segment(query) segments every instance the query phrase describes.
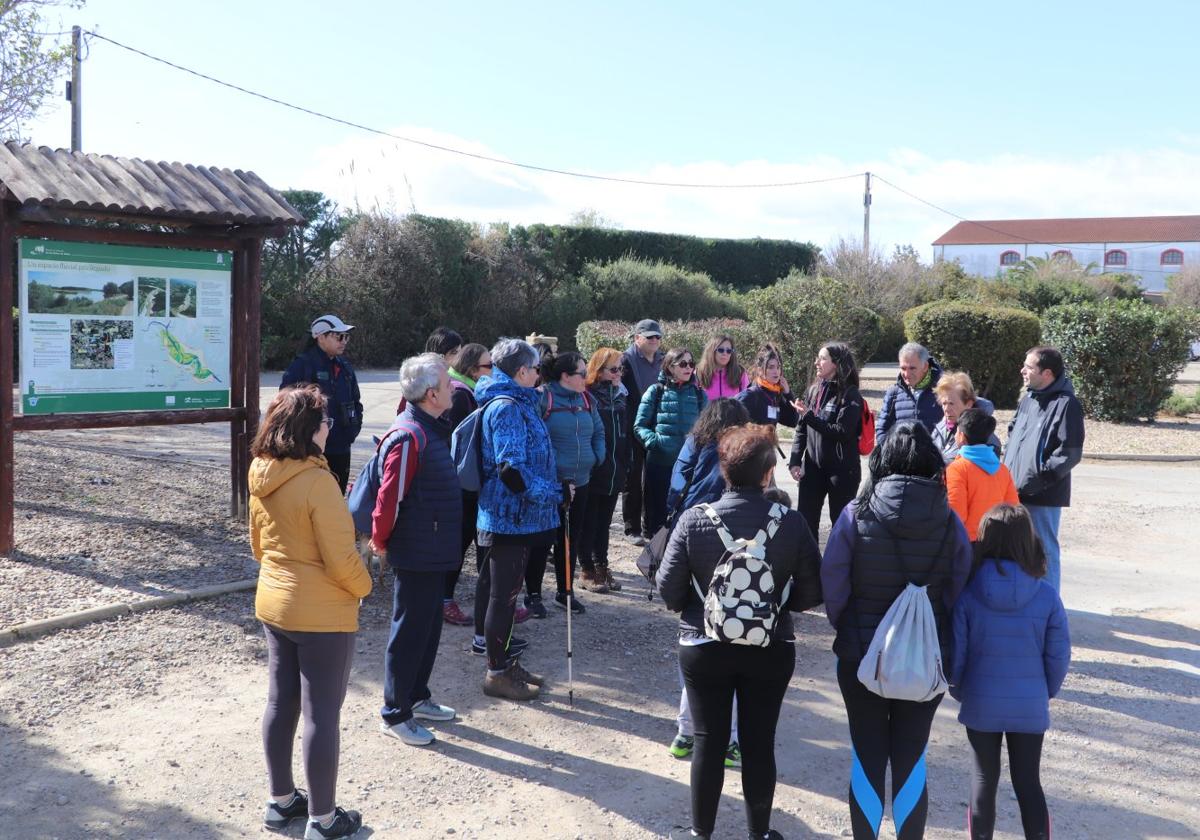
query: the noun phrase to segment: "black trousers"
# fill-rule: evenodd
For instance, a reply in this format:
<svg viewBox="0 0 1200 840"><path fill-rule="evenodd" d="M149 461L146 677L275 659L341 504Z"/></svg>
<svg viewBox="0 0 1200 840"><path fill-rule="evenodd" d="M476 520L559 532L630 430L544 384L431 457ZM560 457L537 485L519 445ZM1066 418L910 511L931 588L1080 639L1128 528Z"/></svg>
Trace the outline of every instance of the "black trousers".
<svg viewBox="0 0 1200 840"><path fill-rule="evenodd" d="M413 705L432 696L428 685L438 651L443 624L443 615L441 594L444 586L444 572L417 572L394 569L393 610L389 640L385 655L384 702L380 715L389 726L411 719Z"/></svg>
<svg viewBox="0 0 1200 840"><path fill-rule="evenodd" d="M992 840L996 814L996 797L1001 769L1002 740L1007 741L1011 782L1018 801L1024 833L1026 840L1050 840L1050 823L1047 805L1040 781L1040 761L1044 734L983 732L967 728L967 734L974 756L971 804L968 813L968 831L971 840Z"/></svg>
<svg viewBox="0 0 1200 840"><path fill-rule="evenodd" d="M498 544L481 550L484 559L481 565L476 592L475 617L475 633L485 638L489 670L503 670L508 664L507 648L513 625L517 598L520 591L530 548L524 545Z"/></svg>
<svg viewBox="0 0 1200 840"><path fill-rule="evenodd" d="M641 534L648 537L653 535L644 516L643 503L644 470L646 455L646 450L637 437L629 430L631 437L631 459L630 468L625 485L622 500L622 515L625 534L630 535Z"/></svg>
<svg viewBox="0 0 1200 840"><path fill-rule="evenodd" d="M857 678L858 663L838 660L837 676L847 711L853 754L849 799L853 837L857 840L876 840L884 812L884 782L889 763L892 771L892 807L897 840L919 840L924 836L928 807L925 754L932 724L941 696L925 702L886 699L869 691Z"/></svg>
<svg viewBox="0 0 1200 840"><path fill-rule="evenodd" d="M805 458L804 473L798 484L798 501L797 508L807 523L814 540L818 539L820 516L827 497L831 525L835 522L849 502L854 499L861 481L861 469L857 468L849 471L841 472L826 471Z"/></svg>
<svg viewBox="0 0 1200 840"><path fill-rule="evenodd" d="M336 477L342 494L345 495L346 490L349 479L351 454L348 450L342 453L325 453L325 457L330 469Z"/></svg>
<svg viewBox="0 0 1200 840"><path fill-rule="evenodd" d="M668 516L667 503L673 464L660 464L647 461L645 466L644 501L647 535L652 536L667 523Z"/></svg>
<svg viewBox="0 0 1200 840"><path fill-rule="evenodd" d="M454 599L455 590L462 571L462 562L468 549L475 540L477 533L478 494L473 492L463 491L462 496L462 503L463 515L461 533L461 557L459 566L455 569L446 573L446 583L443 598L447 601ZM479 550L477 546L477 555Z"/></svg>
<svg viewBox="0 0 1200 840"><path fill-rule="evenodd" d="M610 526L617 502L619 494L607 495L595 492L590 492L587 499L582 526L579 536L579 562L584 570L590 573L598 566L607 568L610 537Z"/></svg>
<svg viewBox="0 0 1200 840"><path fill-rule="evenodd" d="M794 645L778 641L765 648L716 642L691 646L679 645L679 659L694 725L695 744L691 770L692 829L707 835L713 833L724 776L724 758L729 743L733 698L737 697L739 740L742 756L742 779L748 831L763 834L769 830L776 780L774 741L781 705L796 662Z"/></svg>
<svg viewBox="0 0 1200 840"><path fill-rule="evenodd" d="M570 542L571 578L573 582L576 573L585 513L590 495L590 485L575 488L574 497L565 515L560 511L560 522L553 547L549 546L535 546L530 549L528 564L525 574L526 592L531 595L540 595L548 557L553 549L557 592L563 593L567 592L566 553L564 546L567 524L570 529Z"/></svg>

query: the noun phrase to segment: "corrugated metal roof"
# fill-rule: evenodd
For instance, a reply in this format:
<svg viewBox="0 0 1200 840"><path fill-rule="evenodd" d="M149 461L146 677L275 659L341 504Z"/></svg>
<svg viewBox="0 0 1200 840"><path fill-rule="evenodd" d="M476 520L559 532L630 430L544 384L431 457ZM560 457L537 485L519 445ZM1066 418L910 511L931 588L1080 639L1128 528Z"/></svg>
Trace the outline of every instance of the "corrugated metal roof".
<svg viewBox="0 0 1200 840"><path fill-rule="evenodd" d="M304 224L303 217L278 193L253 172L81 153L9 142L0 145L0 182L20 204L106 212L173 217L217 224L269 225L278 224Z"/></svg>
<svg viewBox="0 0 1200 840"><path fill-rule="evenodd" d="M938 245L982 244L1023 244L1158 242L1181 242L1200 241L1200 215L1175 216L996 220L960 222L931 244Z"/></svg>

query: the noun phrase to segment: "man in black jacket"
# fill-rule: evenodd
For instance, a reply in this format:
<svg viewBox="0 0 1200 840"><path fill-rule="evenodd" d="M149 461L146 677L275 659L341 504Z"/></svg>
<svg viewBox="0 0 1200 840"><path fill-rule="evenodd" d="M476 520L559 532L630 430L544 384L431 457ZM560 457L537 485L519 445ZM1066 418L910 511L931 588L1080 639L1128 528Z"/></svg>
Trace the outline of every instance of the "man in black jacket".
<svg viewBox="0 0 1200 840"><path fill-rule="evenodd" d="M1047 573L1045 579L1056 591L1060 591L1060 549L1058 537L1062 508L1070 505L1071 485L1071 470L1081 460L1084 440L1084 424L1082 407L1075 395L1070 378L1065 374L1063 358L1056 348L1039 346L1029 350L1020 372L1028 392L1022 398L1009 428L1008 440L1004 453L1004 463L1011 473L1021 502L1029 512L1047 557Z"/></svg>
<svg viewBox="0 0 1200 840"><path fill-rule="evenodd" d="M625 534L637 545L644 545L652 535L648 533L642 502L646 450L633 432L634 422L643 392L656 382L661 371L664 354L661 349L662 331L658 322L645 318L636 324L632 343L622 356L622 381L627 391L626 435L632 442L630 465L622 500L622 513Z"/></svg>

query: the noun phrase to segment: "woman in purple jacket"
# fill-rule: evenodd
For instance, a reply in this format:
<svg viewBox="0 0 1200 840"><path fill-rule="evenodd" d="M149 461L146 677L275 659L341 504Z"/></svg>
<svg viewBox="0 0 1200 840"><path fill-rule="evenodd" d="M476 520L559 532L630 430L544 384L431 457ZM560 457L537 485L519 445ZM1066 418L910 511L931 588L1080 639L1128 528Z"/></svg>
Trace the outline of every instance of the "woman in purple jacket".
<svg viewBox="0 0 1200 840"><path fill-rule="evenodd" d="M976 762L967 824L971 840L992 840L995 818L995 801L1001 766L1001 745L1007 740L1011 780L1018 802L1026 840L1049 840L1051 834L1049 814L1040 781L1040 760L1044 734L1049 725L1049 700L1060 690L1070 662L1070 642L1066 614L1057 592L1044 581L1047 561L1033 531L1031 519L1023 507L1000 503L985 514L979 525L974 574L954 608L954 651L951 694L962 702L958 720L965 725Z"/></svg>

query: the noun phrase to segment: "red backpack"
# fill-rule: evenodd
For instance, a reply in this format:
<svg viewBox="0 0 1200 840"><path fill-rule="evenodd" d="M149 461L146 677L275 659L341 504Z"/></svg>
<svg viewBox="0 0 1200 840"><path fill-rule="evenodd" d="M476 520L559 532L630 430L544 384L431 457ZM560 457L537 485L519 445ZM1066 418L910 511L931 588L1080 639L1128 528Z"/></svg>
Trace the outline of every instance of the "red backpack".
<svg viewBox="0 0 1200 840"><path fill-rule="evenodd" d="M873 451L875 444L875 416L864 398L862 404L862 427L858 443L859 454L863 456L869 455Z"/></svg>

